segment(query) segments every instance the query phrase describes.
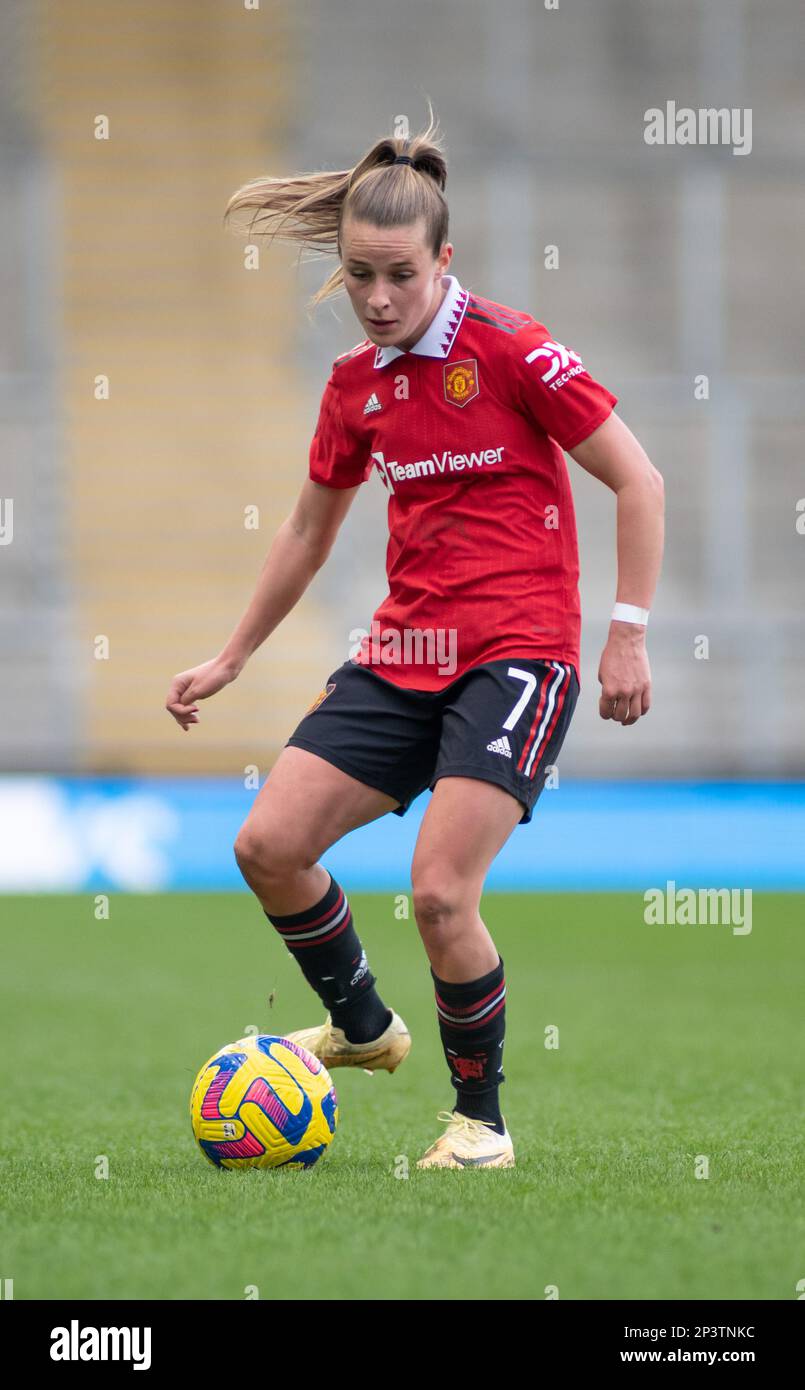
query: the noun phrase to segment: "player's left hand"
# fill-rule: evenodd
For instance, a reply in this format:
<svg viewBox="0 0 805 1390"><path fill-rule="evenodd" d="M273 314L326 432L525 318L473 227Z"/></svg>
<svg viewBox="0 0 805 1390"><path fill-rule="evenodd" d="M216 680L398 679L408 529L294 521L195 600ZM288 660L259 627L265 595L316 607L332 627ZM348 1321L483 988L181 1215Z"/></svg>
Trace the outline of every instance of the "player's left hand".
<svg viewBox="0 0 805 1390"><path fill-rule="evenodd" d="M599 665L598 678L602 688L599 704L599 712L602 719L613 719L627 726L636 723L637 719L648 712L651 702L651 676L645 641L645 626L613 620L610 625L609 637Z"/></svg>

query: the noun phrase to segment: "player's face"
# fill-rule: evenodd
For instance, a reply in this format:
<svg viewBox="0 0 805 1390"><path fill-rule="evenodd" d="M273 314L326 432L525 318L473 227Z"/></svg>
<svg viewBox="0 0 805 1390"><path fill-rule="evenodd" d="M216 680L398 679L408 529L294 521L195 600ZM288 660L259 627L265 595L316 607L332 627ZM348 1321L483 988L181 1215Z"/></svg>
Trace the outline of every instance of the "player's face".
<svg viewBox="0 0 805 1390"><path fill-rule="evenodd" d="M425 218L403 227L381 228L369 223L346 218L341 231L341 256L345 285L354 310L370 340L379 345L394 346L406 351L421 338L441 304L445 291L441 281L451 261L453 246L446 242L436 259L425 239Z"/></svg>

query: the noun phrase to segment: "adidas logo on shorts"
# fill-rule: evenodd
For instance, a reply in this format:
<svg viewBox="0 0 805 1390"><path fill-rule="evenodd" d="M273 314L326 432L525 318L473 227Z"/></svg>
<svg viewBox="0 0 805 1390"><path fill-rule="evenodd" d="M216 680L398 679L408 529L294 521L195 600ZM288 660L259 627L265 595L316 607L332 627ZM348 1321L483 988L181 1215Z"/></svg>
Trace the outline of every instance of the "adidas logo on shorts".
<svg viewBox="0 0 805 1390"><path fill-rule="evenodd" d="M491 751L505 756L511 758L512 754L508 738L505 734L502 738L495 739L487 745L487 751Z"/></svg>

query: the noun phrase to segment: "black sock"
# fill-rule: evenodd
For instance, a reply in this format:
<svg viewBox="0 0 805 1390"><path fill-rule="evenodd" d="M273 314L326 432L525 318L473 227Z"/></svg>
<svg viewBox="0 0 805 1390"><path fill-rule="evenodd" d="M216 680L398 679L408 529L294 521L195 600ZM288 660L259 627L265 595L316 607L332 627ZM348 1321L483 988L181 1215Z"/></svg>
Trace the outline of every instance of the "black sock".
<svg viewBox="0 0 805 1390"><path fill-rule="evenodd" d="M441 981L431 969L436 993L436 1004L441 1038L457 1097L455 1108L460 1114L490 1123L500 1135L505 1129L499 1106L499 1086L503 1081L502 1056L505 1031L505 983L503 963L501 958L493 971L475 981L457 983Z"/></svg>
<svg viewBox="0 0 805 1390"><path fill-rule="evenodd" d="M330 874L330 886L321 900L303 912L281 916L264 912L298 962L306 979L330 1013L334 1026L343 1029L348 1041L358 1043L371 1041L380 1036L389 1025L392 1016L374 988L375 982L353 924L349 903L342 889Z"/></svg>

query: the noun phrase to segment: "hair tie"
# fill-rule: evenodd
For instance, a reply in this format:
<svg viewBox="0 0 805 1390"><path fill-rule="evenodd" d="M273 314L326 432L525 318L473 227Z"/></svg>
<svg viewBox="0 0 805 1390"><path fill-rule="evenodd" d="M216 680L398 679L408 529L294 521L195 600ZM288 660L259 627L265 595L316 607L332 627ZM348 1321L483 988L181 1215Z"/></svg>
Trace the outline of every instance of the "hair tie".
<svg viewBox="0 0 805 1390"><path fill-rule="evenodd" d="M401 163L406 163L413 166L413 162L412 158L406 155L397 155L392 163L396 164Z"/></svg>

